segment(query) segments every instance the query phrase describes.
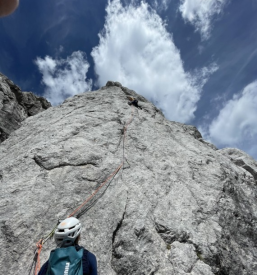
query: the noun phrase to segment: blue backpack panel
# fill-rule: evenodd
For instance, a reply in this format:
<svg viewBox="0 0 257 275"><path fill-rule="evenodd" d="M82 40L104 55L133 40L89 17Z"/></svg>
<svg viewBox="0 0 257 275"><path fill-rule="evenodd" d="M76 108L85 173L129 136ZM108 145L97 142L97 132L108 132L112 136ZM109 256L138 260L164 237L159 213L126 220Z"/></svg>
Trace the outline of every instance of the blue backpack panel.
<svg viewBox="0 0 257 275"><path fill-rule="evenodd" d="M56 250L51 251L49 259L48 267L46 275L83 275L83 268L82 264L83 250L85 249L80 249L78 252L73 245L68 247L60 248L54 249Z"/></svg>

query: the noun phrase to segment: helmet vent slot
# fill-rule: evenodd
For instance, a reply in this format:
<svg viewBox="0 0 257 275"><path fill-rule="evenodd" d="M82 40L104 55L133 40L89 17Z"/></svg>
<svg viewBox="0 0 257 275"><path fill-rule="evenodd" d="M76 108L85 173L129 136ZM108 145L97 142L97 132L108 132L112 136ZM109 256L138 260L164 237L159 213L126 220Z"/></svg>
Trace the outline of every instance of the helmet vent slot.
<svg viewBox="0 0 257 275"><path fill-rule="evenodd" d="M73 233L69 234L69 237L74 237L74 236L76 232L71 232Z"/></svg>

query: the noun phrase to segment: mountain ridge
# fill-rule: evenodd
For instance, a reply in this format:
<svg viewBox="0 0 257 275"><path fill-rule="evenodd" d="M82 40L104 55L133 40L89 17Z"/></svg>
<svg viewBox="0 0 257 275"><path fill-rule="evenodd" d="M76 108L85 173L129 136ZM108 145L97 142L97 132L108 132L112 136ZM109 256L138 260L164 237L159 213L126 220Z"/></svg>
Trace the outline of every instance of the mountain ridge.
<svg viewBox="0 0 257 275"><path fill-rule="evenodd" d="M35 115L40 112L50 107L52 105L45 98L38 96L31 92L22 92L20 88L4 75L0 73L0 143L7 139L10 134L14 131L20 127L22 121L26 119L27 117Z"/></svg>

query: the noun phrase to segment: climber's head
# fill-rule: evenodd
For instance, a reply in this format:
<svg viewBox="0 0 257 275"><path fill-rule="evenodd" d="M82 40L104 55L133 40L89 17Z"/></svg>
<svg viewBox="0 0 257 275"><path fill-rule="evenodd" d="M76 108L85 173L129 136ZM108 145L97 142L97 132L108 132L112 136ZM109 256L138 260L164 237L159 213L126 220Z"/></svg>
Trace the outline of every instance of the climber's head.
<svg viewBox="0 0 257 275"><path fill-rule="evenodd" d="M130 96L127 96L128 100L130 101L134 101L134 97Z"/></svg>
<svg viewBox="0 0 257 275"><path fill-rule="evenodd" d="M64 220L58 225L54 235L55 241L58 246L60 246L62 245L64 241L70 243L68 242L77 244L78 241L80 236L81 230L81 224L79 220L73 217L71 217Z"/></svg>
<svg viewBox="0 0 257 275"><path fill-rule="evenodd" d="M8 15L12 13L17 8L19 4L19 0L0 0L0 17L3 17Z"/></svg>

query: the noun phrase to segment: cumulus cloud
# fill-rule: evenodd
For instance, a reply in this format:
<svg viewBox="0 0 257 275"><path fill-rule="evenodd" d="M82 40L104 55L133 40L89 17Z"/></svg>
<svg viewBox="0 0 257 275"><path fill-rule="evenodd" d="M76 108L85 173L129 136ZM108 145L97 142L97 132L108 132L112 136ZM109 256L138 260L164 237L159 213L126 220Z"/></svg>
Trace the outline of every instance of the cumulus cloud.
<svg viewBox="0 0 257 275"><path fill-rule="evenodd" d="M243 92L239 95L234 95L232 99L227 102L221 110L217 118L214 119L210 125L207 134L205 131L205 136L209 138L212 142L220 147L228 146L232 146L240 148L248 152L257 159L257 148L256 144L257 136L257 81L255 81L250 84L244 88Z"/></svg>
<svg viewBox="0 0 257 275"><path fill-rule="evenodd" d="M220 14L222 11L224 6L227 1L228 0L180 0L180 5L179 9L185 21L189 22L193 25L195 26L196 30L200 32L202 37L204 40L209 38L211 29L212 28L211 23L215 15Z"/></svg>
<svg viewBox="0 0 257 275"><path fill-rule="evenodd" d="M191 73L185 72L179 51L175 46L172 37L167 31L164 23L160 17L144 1L137 5L122 6L120 0L115 0L108 3L106 20L103 32L99 35L100 39L99 45L93 49L92 54L95 64L95 70L98 76L98 85L102 86L109 80L117 81L143 95L157 105L169 119L184 122L190 121L194 116L194 112L201 93L202 87L207 80L210 74L214 72L217 68L213 65L207 68L200 69Z"/></svg>
<svg viewBox="0 0 257 275"><path fill-rule="evenodd" d="M47 56L43 59L38 57L35 62L43 76L42 79L42 83L46 86L44 96L54 105L60 104L65 99L76 94L91 90L92 86L92 80L86 80L86 75L88 71L89 65L83 52L77 51L78 52L73 52L71 56L67 57L67 59L54 59L51 57Z"/></svg>

